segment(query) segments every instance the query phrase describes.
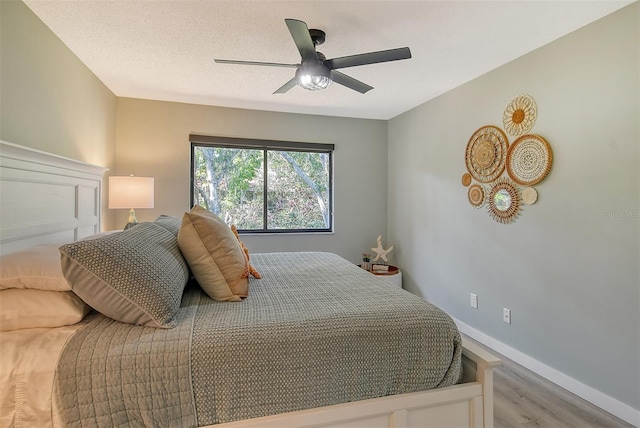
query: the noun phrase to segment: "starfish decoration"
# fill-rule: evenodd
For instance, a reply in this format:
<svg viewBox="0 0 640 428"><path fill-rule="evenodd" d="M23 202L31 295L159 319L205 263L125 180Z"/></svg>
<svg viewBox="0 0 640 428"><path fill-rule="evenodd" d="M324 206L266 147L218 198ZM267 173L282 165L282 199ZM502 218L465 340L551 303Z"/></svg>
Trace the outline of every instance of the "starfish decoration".
<svg viewBox="0 0 640 428"><path fill-rule="evenodd" d="M388 262L387 255L392 251L394 247L392 246L385 250L383 249L381 235L377 237L377 247L375 248L371 248L371 251L375 252L376 256L373 260L373 262L378 261L376 260L382 259L385 263Z"/></svg>

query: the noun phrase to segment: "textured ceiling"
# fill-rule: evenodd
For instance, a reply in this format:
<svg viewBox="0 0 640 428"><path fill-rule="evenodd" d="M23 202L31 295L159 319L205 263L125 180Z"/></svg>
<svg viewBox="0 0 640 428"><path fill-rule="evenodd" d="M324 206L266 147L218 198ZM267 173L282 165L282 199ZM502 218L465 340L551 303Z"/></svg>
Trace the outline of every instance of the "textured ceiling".
<svg viewBox="0 0 640 428"><path fill-rule="evenodd" d="M618 9L634 1L543 1L332 1L279 1L57 0L24 0L27 5L117 96L263 110L378 119L389 119ZM318 48L329 58L409 46L413 59L344 69L340 71L375 87L364 95L335 84L326 90L313 92L295 87L285 94L272 94L293 76L296 69L216 64L213 58L290 63L299 63L300 57L284 22L284 18L296 18L327 33L326 42Z"/></svg>

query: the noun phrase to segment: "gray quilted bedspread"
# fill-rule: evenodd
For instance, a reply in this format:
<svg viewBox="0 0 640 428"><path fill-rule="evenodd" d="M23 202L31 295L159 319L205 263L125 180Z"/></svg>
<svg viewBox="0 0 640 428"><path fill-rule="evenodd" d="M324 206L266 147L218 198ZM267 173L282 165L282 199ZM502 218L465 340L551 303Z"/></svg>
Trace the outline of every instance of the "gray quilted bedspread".
<svg viewBox="0 0 640 428"><path fill-rule="evenodd" d="M460 336L451 318L435 306L401 289L391 286L336 255L310 253L276 253L252 255L252 263L264 278L250 281L250 296L241 302L215 302L194 286L186 288L175 328L166 330L120 323L96 314L66 345L58 365L56 400L63 420L70 426L103 426L194 427L340 403L452 385L458 382L462 373Z"/></svg>

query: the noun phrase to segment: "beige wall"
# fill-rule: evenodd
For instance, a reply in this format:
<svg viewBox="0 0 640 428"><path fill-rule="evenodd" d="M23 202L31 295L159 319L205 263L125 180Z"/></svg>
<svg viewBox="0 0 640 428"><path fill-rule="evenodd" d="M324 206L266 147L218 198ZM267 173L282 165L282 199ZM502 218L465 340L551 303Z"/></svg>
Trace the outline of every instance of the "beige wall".
<svg viewBox="0 0 640 428"><path fill-rule="evenodd" d="M316 250L335 252L354 262L359 261L362 252L374 245L377 235L386 233L386 121L354 119L236 109L134 99L119 98L117 112L116 173L155 177L156 198L154 210L135 210L139 221L150 220L161 214L180 216L189 208L190 182L190 144L188 137L190 133L220 136L327 143L335 143L334 162L334 210L335 234L267 235L244 235L243 239L252 252ZM126 212L117 213L117 224L126 224Z"/></svg>
<svg viewBox="0 0 640 428"><path fill-rule="evenodd" d="M397 249L406 287L440 306L453 316L485 334L594 389L636 410L640 409L640 278L639 274L640 246L639 17L638 2L389 121L389 234ZM482 125L502 125L502 113L507 103L520 92L529 94L537 101L538 117L532 132L545 137L553 148L554 163L550 175L536 187L540 196L536 205L524 206L514 224L498 224L488 215L486 207L474 209L467 200L467 190L461 183L466 145L471 135ZM512 325L502 322L503 306L512 310ZM470 293L478 294L479 309L470 308Z"/></svg>
<svg viewBox="0 0 640 428"><path fill-rule="evenodd" d="M117 98L77 58L21 1L6 0L0 1L2 41L0 139L78 160L109 167L107 175L122 174L150 175L156 177L156 209L137 211L140 220L150 220L160 213L179 215L189 208L189 133L335 143L335 233L326 235L254 236L244 238L254 251L317 249L336 252L353 261L358 261L361 253L374 244L377 236L386 233L386 122L264 112ZM108 210L106 196L108 188L105 184L103 195L102 230L115 229L126 222L126 213Z"/></svg>
<svg viewBox="0 0 640 428"><path fill-rule="evenodd" d="M115 121L116 97L21 1L1 0L0 5L1 56L0 69L0 138L6 141L113 169L115 164ZM112 214L104 209L102 218L103 228L110 228Z"/></svg>

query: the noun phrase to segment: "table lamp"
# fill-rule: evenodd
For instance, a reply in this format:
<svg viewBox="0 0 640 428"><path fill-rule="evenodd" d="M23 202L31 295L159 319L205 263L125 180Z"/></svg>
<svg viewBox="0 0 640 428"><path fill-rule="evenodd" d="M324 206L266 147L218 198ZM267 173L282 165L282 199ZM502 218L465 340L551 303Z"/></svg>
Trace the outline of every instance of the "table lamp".
<svg viewBox="0 0 640 428"><path fill-rule="evenodd" d="M109 209L129 209L129 214L128 223L125 228L126 229L138 223L135 213L135 208L154 208L154 178L148 177L137 177L132 174L129 176L113 176L109 177Z"/></svg>

